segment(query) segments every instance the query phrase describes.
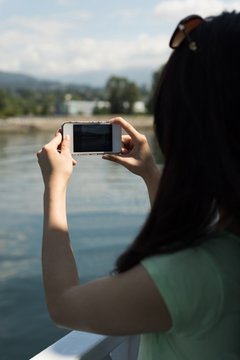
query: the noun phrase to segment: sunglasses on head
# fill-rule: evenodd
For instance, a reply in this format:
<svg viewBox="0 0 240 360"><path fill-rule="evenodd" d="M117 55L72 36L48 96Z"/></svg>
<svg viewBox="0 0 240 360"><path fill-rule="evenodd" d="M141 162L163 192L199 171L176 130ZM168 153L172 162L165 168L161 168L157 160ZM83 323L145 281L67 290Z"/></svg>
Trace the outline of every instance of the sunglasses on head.
<svg viewBox="0 0 240 360"><path fill-rule="evenodd" d="M172 49L177 49L184 39L187 39L189 44L189 49L193 51L197 51L197 46L196 42L192 40L189 34L197 27L204 22L204 20L201 16L197 15L190 15L180 21L175 30L170 40L169 45Z"/></svg>

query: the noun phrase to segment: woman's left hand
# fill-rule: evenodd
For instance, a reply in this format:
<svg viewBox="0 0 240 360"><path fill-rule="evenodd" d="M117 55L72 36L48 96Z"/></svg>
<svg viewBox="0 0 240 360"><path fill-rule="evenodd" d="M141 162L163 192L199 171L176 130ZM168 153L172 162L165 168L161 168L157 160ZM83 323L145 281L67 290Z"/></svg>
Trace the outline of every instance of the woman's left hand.
<svg viewBox="0 0 240 360"><path fill-rule="evenodd" d="M57 188L66 189L69 180L73 171L73 167L77 162L72 158L70 150L70 139L68 135L62 140L62 135L59 131L54 138L40 150L37 154L39 164L41 169L44 182L46 188Z"/></svg>

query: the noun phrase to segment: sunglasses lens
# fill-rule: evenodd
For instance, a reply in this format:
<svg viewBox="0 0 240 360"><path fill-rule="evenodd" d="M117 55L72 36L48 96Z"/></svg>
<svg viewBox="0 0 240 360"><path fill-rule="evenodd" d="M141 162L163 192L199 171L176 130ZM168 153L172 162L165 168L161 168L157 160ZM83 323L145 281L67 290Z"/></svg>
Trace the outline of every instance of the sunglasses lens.
<svg viewBox="0 0 240 360"><path fill-rule="evenodd" d="M185 24L185 28L188 34L190 32L200 25L203 21L203 19L199 18L195 18Z"/></svg>
<svg viewBox="0 0 240 360"><path fill-rule="evenodd" d="M174 35L170 41L170 47L174 49L178 47L181 43L184 40L185 36L184 32L178 29L177 29L175 33L174 34Z"/></svg>
<svg viewBox="0 0 240 360"><path fill-rule="evenodd" d="M200 17L196 15L197 16L190 16L182 20L177 27L171 39L169 44L171 48L176 49L182 42L185 38L187 34L188 34L202 23L204 20Z"/></svg>

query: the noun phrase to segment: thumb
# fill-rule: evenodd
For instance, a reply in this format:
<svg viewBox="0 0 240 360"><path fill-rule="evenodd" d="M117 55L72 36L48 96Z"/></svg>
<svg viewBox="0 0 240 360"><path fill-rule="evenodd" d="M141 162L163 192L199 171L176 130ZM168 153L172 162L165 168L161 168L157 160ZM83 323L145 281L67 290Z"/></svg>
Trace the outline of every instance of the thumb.
<svg viewBox="0 0 240 360"><path fill-rule="evenodd" d="M61 133L58 132L55 136L47 145L51 146L52 147L56 148L60 145L62 140L62 136Z"/></svg>
<svg viewBox="0 0 240 360"><path fill-rule="evenodd" d="M121 165L126 166L128 162L128 159L125 157L119 156L121 155L116 155L104 154L102 157L102 159L107 160L109 160L113 162L117 163Z"/></svg>
<svg viewBox="0 0 240 360"><path fill-rule="evenodd" d="M70 153L70 137L71 136L67 135L63 138L63 140L61 144L61 152L64 153Z"/></svg>

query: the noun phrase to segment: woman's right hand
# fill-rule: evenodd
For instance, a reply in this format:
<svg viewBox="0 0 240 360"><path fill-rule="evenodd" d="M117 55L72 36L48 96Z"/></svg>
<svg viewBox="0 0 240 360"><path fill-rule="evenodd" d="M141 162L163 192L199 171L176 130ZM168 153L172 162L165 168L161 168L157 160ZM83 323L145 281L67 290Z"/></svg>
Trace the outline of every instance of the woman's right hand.
<svg viewBox="0 0 240 360"><path fill-rule="evenodd" d="M107 154L103 155L103 159L109 160L117 163L122 165L126 168L133 173L142 177L146 184L149 192L151 203L153 199L152 198L151 193L154 193L154 197L158 186L160 178L160 170L156 164L150 149L146 136L140 133L129 123L121 117L116 118L112 119L112 123L121 125L120 126L124 129L127 134L122 136L122 149L120 154L114 155Z"/></svg>
<svg viewBox="0 0 240 360"><path fill-rule="evenodd" d="M63 140L61 132L57 132L54 138L40 150L37 154L39 164L41 169L44 182L45 188L58 189L66 189L69 180L73 170L73 167L77 162L72 158L70 150L70 140L67 135ZM60 151L58 150L60 146Z"/></svg>

